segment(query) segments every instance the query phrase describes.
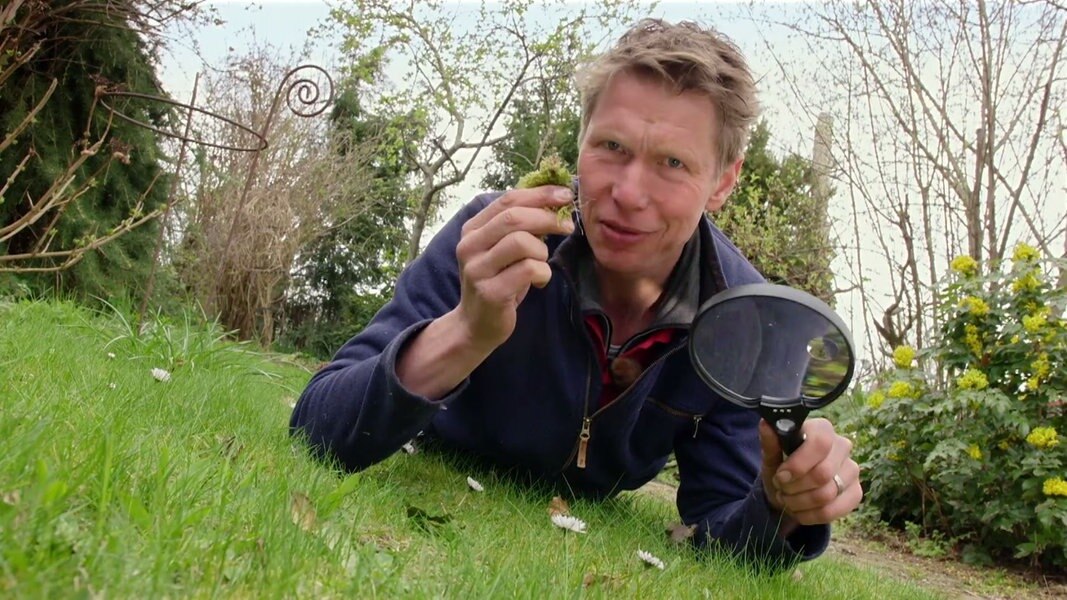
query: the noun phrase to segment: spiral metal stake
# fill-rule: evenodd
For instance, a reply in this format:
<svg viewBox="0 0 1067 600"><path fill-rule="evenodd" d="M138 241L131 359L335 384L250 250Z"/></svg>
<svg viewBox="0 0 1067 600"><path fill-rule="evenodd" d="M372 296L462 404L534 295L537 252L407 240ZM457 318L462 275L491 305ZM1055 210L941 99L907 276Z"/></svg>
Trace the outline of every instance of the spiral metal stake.
<svg viewBox="0 0 1067 600"><path fill-rule="evenodd" d="M115 117L164 136L178 140L183 144L176 173L181 172L186 144L193 144L240 152L252 152L253 156L239 200L213 280L208 305L212 311L216 308L219 287L235 234L239 227L248 195L255 178L261 152L269 147L267 136L280 107L281 98L285 97L287 106L294 115L305 118L321 115L332 102L334 95L334 84L327 71L317 65L305 64L290 69L283 78L274 96L266 119L261 131L257 132L233 120L195 105L195 95L192 103L184 103L168 98L113 89L100 89L97 93L99 103ZM108 103L111 98L134 98L173 106L187 111L188 117L184 134L161 128L123 113ZM200 114L223 122L253 137L256 143L250 147L222 144L200 139L191 138L189 134L193 114ZM303 71L317 73L326 80L325 95L320 88L319 83L308 75L294 76ZM168 198L168 208L174 201ZM148 301L147 294L144 303Z"/></svg>
<svg viewBox="0 0 1067 600"><path fill-rule="evenodd" d="M278 111L283 95L290 111L297 116L305 118L313 117L323 113L333 100L334 92L333 82L328 73L318 65L304 64L296 67L287 72L273 98L268 115L261 131L256 135L265 142L263 147L255 151L226 240L211 287L212 296L210 306L216 308L218 291L225 271L232 242L241 220L249 191L254 181L261 151L266 148L266 139ZM307 70L315 71L325 78L327 87L325 99L320 101L321 92L318 83L305 75L292 79L298 72ZM301 107L313 107L309 112L304 112ZM295 98L299 105L294 105L294 91Z"/></svg>

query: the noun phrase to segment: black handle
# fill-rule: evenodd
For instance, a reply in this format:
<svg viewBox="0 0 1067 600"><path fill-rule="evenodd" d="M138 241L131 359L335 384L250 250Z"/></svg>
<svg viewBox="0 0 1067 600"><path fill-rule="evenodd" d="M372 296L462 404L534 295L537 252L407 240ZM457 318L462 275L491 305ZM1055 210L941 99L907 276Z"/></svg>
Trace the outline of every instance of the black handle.
<svg viewBox="0 0 1067 600"><path fill-rule="evenodd" d="M808 408L800 404L792 406L779 406L763 404L759 406L759 414L770 424L777 434L785 455L789 455L796 451L804 440L801 427L809 412Z"/></svg>

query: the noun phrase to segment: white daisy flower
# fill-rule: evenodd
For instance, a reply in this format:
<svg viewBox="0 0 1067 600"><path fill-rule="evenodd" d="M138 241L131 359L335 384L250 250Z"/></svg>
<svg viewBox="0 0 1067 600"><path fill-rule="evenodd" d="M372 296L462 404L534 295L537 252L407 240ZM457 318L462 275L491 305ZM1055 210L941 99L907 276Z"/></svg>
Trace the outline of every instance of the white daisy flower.
<svg viewBox="0 0 1067 600"><path fill-rule="evenodd" d="M113 390L117 387L115 383L114 384L113 382L108 384L109 389Z"/></svg>
<svg viewBox="0 0 1067 600"><path fill-rule="evenodd" d="M473 477L468 476L466 480L469 487L473 490L479 492L484 492L484 487L479 482L472 478Z"/></svg>
<svg viewBox="0 0 1067 600"><path fill-rule="evenodd" d="M115 353L112 352L108 352L106 356L110 359L115 359L116 357Z"/></svg>
<svg viewBox="0 0 1067 600"><path fill-rule="evenodd" d="M163 382L168 382L171 378L171 374L167 371L163 369L159 368L151 368L151 375L157 380Z"/></svg>
<svg viewBox="0 0 1067 600"><path fill-rule="evenodd" d="M416 449L412 442L407 442L402 446L402 450L407 454L416 454Z"/></svg>
<svg viewBox="0 0 1067 600"><path fill-rule="evenodd" d="M555 514L551 516L552 523L557 527L578 533L586 533L586 523L578 518L569 515Z"/></svg>
<svg viewBox="0 0 1067 600"><path fill-rule="evenodd" d="M637 554L638 558L647 564L655 567L661 570L665 569L665 566L662 560L648 552L640 549L638 549Z"/></svg>

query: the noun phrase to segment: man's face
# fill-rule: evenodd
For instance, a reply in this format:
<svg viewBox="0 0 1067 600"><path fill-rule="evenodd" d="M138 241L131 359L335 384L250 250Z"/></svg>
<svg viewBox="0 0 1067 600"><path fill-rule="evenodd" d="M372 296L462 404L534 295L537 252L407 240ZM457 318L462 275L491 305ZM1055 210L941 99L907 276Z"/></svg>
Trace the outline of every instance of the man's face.
<svg viewBox="0 0 1067 600"><path fill-rule="evenodd" d="M583 225L600 268L625 277L666 277L686 242L690 239L704 211L720 209L736 180L742 161L720 171L713 140L717 134L716 109L709 98L693 91L677 94L657 80L625 72L615 75L601 94L589 120L579 149L578 170Z"/></svg>

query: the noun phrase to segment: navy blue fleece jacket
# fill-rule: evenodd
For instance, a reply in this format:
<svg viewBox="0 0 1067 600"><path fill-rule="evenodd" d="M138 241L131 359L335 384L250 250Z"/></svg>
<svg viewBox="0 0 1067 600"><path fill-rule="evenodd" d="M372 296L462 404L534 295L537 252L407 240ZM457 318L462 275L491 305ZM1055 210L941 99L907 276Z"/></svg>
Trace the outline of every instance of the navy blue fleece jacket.
<svg viewBox="0 0 1067 600"><path fill-rule="evenodd" d="M448 396L432 400L409 393L398 380L395 369L399 352L431 321L459 305L460 281L455 251L463 224L496 197L487 193L462 208L399 278L393 299L310 380L291 417L292 432L304 435L316 451L335 457L348 469L360 470L388 457L423 430L445 445L567 487L576 494L599 497L637 488L654 478L674 451L681 476L676 502L682 522L698 526L694 540L699 547L713 540L738 554L781 563L818 556L829 542L829 526L799 526L785 542L777 534L779 517L768 508L760 478L761 454L757 430L758 414L725 401L703 384L692 368L682 335L609 405L599 407L602 381L598 352L583 320L588 305L577 296L578 264L591 251L581 234L548 237L553 278L544 289L531 289L519 308L515 332ZM763 281L760 275L712 223L704 218L694 239L700 255L687 276L690 291L700 303L724 287ZM578 464L579 437L587 432L584 467ZM687 330L691 319L668 324ZM741 354L747 339L736 339ZM674 318L695 312L674 311Z"/></svg>

